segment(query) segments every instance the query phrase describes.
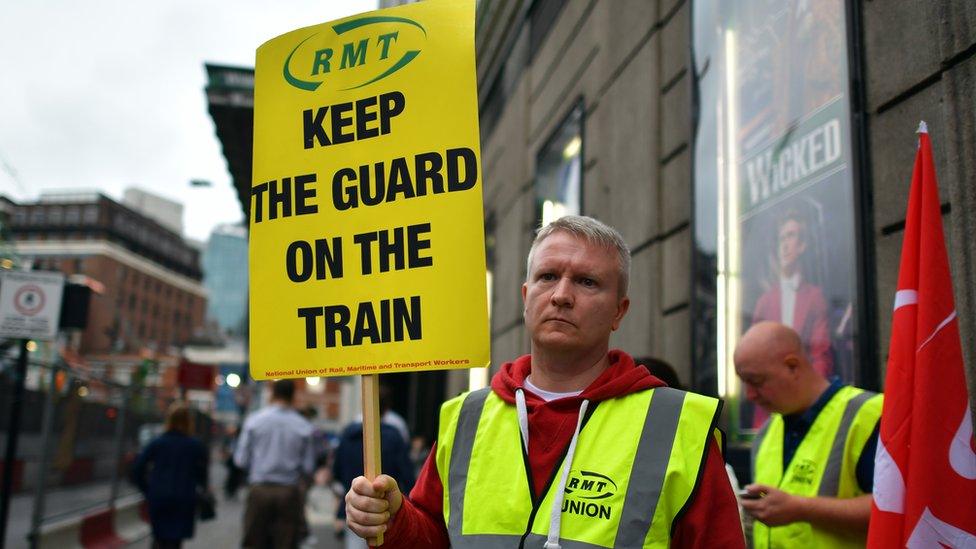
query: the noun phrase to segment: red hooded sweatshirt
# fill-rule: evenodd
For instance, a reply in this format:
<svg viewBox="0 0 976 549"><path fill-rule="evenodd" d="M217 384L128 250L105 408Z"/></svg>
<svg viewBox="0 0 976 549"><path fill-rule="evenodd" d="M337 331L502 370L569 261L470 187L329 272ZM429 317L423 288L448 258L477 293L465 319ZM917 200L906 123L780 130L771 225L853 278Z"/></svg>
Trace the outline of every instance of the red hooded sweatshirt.
<svg viewBox="0 0 976 549"><path fill-rule="evenodd" d="M579 395L546 402L523 386L531 368L530 356L526 355L504 365L491 381L492 391L507 403L514 406L516 389L523 389L527 405L529 437L529 458L535 500L545 494L539 494L553 475L574 433L582 400L586 399L593 403L665 385L643 366L636 365L630 355L614 349L609 354L610 366ZM745 548L737 505L717 443L711 438L699 486L684 515L678 517L674 527L671 546L677 548L706 547ZM408 499L404 498L402 506L384 536L384 549L449 548L450 544L443 515L443 486L437 471L435 459L436 449L432 450Z"/></svg>

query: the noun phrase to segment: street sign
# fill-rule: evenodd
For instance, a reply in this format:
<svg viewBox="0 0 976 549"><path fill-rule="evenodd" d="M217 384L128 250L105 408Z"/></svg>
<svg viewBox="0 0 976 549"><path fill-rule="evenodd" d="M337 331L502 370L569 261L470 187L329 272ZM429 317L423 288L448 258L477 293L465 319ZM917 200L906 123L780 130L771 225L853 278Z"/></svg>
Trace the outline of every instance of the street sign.
<svg viewBox="0 0 976 549"><path fill-rule="evenodd" d="M55 272L2 271L0 275L0 337L45 340L54 339L58 327L64 283L64 274Z"/></svg>

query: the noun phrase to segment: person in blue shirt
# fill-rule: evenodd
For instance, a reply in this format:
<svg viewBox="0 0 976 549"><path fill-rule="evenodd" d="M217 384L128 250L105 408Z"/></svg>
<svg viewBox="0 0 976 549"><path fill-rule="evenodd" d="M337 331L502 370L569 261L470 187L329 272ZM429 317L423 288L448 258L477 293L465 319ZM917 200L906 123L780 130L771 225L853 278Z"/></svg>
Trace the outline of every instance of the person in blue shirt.
<svg viewBox="0 0 976 549"><path fill-rule="evenodd" d="M245 506L243 548L260 548L293 549L300 543L302 536L301 528L304 509L300 483L310 477L314 471L315 457L312 436L312 425L294 409L295 384L292 379L274 381L271 404L250 416L245 422L234 456L235 465L248 471L249 490Z"/></svg>

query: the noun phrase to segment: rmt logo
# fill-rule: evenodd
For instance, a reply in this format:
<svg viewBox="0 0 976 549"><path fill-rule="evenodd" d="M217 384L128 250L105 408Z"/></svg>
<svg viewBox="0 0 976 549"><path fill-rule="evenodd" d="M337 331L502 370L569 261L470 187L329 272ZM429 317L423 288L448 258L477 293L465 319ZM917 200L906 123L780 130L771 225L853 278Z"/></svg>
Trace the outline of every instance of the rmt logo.
<svg viewBox="0 0 976 549"><path fill-rule="evenodd" d="M420 23L404 17L371 15L347 20L325 27L301 40L291 51L283 61L282 73L285 80L291 86L304 91L314 92L327 80L330 74L338 71L354 73L344 80L346 86L343 90L357 89L381 80L395 73L409 64L420 54L427 39L427 31Z"/></svg>
<svg viewBox="0 0 976 549"><path fill-rule="evenodd" d="M603 500L607 500L617 492L617 485L610 477L596 472L579 470L572 470L565 489L567 497L563 502L561 511L588 517L610 520L612 512L612 506L605 504Z"/></svg>

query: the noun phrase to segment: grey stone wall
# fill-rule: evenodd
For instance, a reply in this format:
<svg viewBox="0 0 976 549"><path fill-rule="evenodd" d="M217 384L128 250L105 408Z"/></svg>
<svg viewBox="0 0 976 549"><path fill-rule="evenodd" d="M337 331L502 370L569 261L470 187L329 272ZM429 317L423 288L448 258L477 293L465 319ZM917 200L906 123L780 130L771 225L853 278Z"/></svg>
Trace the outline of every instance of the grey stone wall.
<svg viewBox="0 0 976 549"><path fill-rule="evenodd" d="M690 0L569 0L563 7L538 51L530 52L530 28L524 21L532 3L527 0L483 0L479 8L478 64L480 95L483 100L498 73L504 73L507 95L493 130L481 140L486 216L492 220L494 291L492 301L492 356L495 365L529 350L521 319L520 286L525 276L525 259L534 229L533 181L536 155L564 116L581 99L584 106L584 212L617 226L634 251L630 313L611 343L636 355L653 354L674 364L684 384L691 380L691 339L689 318L691 229L689 34ZM929 123L943 201L950 211L944 217L971 396L976 395L976 167L976 4L970 0L860 0L856 6L863 15L871 203L878 352L883 380L903 226L919 119Z"/></svg>
<svg viewBox="0 0 976 549"><path fill-rule="evenodd" d="M494 252L492 314L492 352L495 365L528 351L529 343L524 332L520 287L526 275L525 258L534 233L534 177L536 156L562 120L580 100L583 104L583 211L618 228L634 251L630 290L631 310L610 344L636 355L656 355L674 364L684 384L690 382L691 342L689 313L691 228L690 141L689 26L690 3L686 1L613 0L577 0L566 2L538 51L529 52L530 27L511 24L526 16L527 2L511 1L482 2L479 18L479 81L482 98L500 70L509 80L509 93L493 130L481 140L486 216L493 220ZM507 51L508 66L502 66L497 50Z"/></svg>
<svg viewBox="0 0 976 549"><path fill-rule="evenodd" d="M971 408L976 400L976 254L976 98L976 3L969 0L914 1L895 2L863 1L867 101L874 209L874 234L876 250L878 338L882 368L887 357L891 314L900 255L904 220L916 143L914 132L920 119L927 122L934 152L942 204L950 210L943 218L952 269L956 302L969 385Z"/></svg>

